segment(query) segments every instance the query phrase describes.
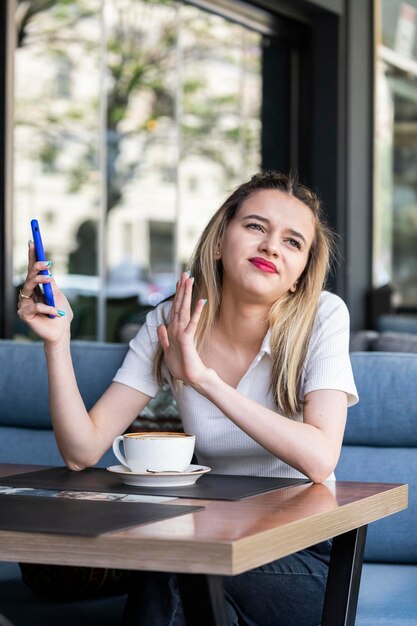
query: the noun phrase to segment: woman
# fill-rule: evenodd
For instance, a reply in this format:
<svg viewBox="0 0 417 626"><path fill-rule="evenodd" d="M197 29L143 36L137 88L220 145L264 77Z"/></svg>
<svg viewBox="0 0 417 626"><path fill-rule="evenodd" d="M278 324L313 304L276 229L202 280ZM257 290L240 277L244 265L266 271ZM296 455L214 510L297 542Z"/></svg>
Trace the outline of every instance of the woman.
<svg viewBox="0 0 417 626"><path fill-rule="evenodd" d="M45 342L54 430L62 456L70 469L79 470L96 463L117 435L124 431L165 381L169 383L177 402L185 431L195 433L197 462L210 466L213 472L248 475L309 477L315 483L331 478L339 457L348 406L357 400L348 352L349 324L347 308L337 296L324 291L332 247L332 236L322 221L319 199L295 179L275 172L264 172L237 188L212 218L201 237L191 265L191 276L185 272L177 284L175 297L149 313L146 322L130 345L130 350L112 384L88 414L85 408L75 382L69 349L71 309L51 277L38 274L44 265L35 262L33 244L29 249L29 270L19 305L19 315ZM311 625L320 623L331 542L326 542L224 582L231 624ZM182 624L182 614L174 575L142 574L137 588L143 593L137 624ZM57 309L46 306L37 299L37 284L52 282ZM47 314L59 315L58 310L67 314L51 320Z"/></svg>

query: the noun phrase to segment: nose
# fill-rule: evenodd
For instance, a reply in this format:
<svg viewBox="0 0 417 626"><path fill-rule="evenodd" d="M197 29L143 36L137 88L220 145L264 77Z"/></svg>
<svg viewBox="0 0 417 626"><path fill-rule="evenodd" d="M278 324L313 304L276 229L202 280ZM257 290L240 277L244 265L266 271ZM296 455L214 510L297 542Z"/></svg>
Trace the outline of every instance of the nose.
<svg viewBox="0 0 417 626"><path fill-rule="evenodd" d="M260 251L269 256L276 258L280 255L280 245L279 236L269 233L260 243Z"/></svg>

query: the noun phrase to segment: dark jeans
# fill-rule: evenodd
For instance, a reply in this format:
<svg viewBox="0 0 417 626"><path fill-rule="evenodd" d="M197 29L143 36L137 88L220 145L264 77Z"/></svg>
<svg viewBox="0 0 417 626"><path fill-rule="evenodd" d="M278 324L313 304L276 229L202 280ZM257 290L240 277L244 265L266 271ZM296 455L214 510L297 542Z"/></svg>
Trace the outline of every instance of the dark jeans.
<svg viewBox="0 0 417 626"><path fill-rule="evenodd" d="M224 587L230 626L318 626L321 620L331 547L331 541L326 541L312 547L237 576L224 577ZM184 626L183 613L175 574L144 572L132 574L130 589L123 622L124 626Z"/></svg>

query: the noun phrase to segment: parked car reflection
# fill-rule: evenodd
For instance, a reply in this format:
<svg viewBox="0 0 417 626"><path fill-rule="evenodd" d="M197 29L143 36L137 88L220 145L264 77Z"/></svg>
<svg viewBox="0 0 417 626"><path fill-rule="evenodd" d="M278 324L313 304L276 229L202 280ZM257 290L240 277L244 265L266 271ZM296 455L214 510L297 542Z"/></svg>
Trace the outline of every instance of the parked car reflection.
<svg viewBox="0 0 417 626"><path fill-rule="evenodd" d="M139 305L155 306L167 297L171 295L175 292L175 279L173 274L169 273L162 273L153 275L152 280L136 279L132 279L124 280L120 277L111 276L109 280L102 284L101 277L75 274L70 274L56 275L55 278L60 288L71 302L81 296L88 297L96 297L102 292L107 299L115 299L119 300L136 297ZM24 276L16 276L14 282L16 288L21 288L24 281Z"/></svg>

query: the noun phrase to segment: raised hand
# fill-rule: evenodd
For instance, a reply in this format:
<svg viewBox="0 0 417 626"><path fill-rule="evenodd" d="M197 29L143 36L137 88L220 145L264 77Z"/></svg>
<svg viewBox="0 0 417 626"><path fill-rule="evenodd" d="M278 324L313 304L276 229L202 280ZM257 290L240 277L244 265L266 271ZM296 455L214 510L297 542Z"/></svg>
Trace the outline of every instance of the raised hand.
<svg viewBox="0 0 417 626"><path fill-rule="evenodd" d="M28 274L19 295L18 308L18 316L25 323L44 341L54 343L65 337L69 337L70 325L73 315L71 308L67 299L57 286L52 276L40 275L39 271L47 269L45 262L36 261L35 246L31 241L29 248ZM51 283L56 307L47 306L43 301L39 284ZM53 315L54 319L49 318L48 315Z"/></svg>
<svg viewBox="0 0 417 626"><path fill-rule="evenodd" d="M193 284L193 278L188 277L188 273L183 273L180 281L177 282L176 293L172 305L169 323L158 327L158 337L164 351L165 361L173 378L184 382L192 386L196 385L207 369L198 354L195 344L195 335L198 323L205 303L203 299L198 301L193 312L191 312L191 300Z"/></svg>

